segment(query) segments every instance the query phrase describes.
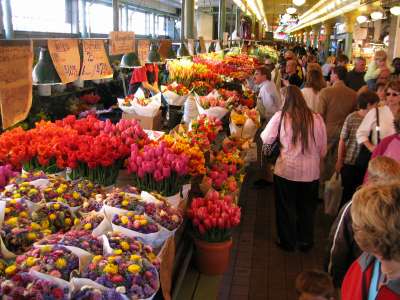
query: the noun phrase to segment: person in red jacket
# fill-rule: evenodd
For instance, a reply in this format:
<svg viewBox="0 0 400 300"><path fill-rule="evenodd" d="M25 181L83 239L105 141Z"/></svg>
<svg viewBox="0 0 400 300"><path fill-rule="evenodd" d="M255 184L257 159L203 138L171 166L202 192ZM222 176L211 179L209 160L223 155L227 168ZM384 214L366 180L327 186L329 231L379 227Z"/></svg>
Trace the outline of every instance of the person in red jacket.
<svg viewBox="0 0 400 300"><path fill-rule="evenodd" d="M352 204L351 211L353 221L352 225L355 239L360 247L364 252L350 267L345 276L342 286L342 300L400 300L400 188L400 181L372 184L364 187L355 193Z"/></svg>

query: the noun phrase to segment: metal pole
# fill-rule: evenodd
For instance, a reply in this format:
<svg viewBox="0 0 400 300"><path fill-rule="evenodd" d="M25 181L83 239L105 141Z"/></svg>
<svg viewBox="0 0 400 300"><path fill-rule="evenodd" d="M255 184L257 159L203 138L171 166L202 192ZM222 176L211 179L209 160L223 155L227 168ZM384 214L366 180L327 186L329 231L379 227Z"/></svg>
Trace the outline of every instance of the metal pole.
<svg viewBox="0 0 400 300"><path fill-rule="evenodd" d="M181 9L181 28L180 32L181 38L181 42L184 42L185 37L184 37L185 14L185 6L186 0L182 0Z"/></svg>
<svg viewBox="0 0 400 300"><path fill-rule="evenodd" d="M12 20L12 12L11 7L10 0L2 0L1 3L2 3L3 17L3 22L5 33L5 38L8 39L12 39L14 38L14 34Z"/></svg>
<svg viewBox="0 0 400 300"><path fill-rule="evenodd" d="M129 13L128 4L127 2L125 5L125 30L128 31L129 31L129 15L128 17Z"/></svg>
<svg viewBox="0 0 400 300"><path fill-rule="evenodd" d="M184 16L185 30L185 38L192 39L194 38L194 0L186 0L185 3L185 12Z"/></svg>
<svg viewBox="0 0 400 300"><path fill-rule="evenodd" d="M72 7L71 5L72 11L72 33L79 34L79 0L73 0L72 3Z"/></svg>
<svg viewBox="0 0 400 300"><path fill-rule="evenodd" d="M219 5L218 24L218 37L221 43L222 43L223 39L223 34L225 30L226 24L226 0L219 0Z"/></svg>
<svg viewBox="0 0 400 300"><path fill-rule="evenodd" d="M119 31L119 0L112 0L113 16L113 31Z"/></svg>
<svg viewBox="0 0 400 300"><path fill-rule="evenodd" d="M240 37L241 36L240 31L240 9L237 5L236 7L236 11L235 26L236 33L237 37Z"/></svg>
<svg viewBox="0 0 400 300"><path fill-rule="evenodd" d="M81 18L80 16L81 22L81 26L82 26L81 30L81 34L83 38L86 38L88 35L87 28L86 11L86 0L80 0L81 10L80 8Z"/></svg>

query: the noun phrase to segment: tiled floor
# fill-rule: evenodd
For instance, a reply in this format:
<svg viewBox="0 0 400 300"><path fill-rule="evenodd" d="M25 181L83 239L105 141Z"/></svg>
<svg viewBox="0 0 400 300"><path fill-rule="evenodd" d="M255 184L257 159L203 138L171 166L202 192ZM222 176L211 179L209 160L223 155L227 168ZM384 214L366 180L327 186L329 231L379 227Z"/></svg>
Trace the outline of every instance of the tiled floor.
<svg viewBox="0 0 400 300"><path fill-rule="evenodd" d="M257 176L257 171L249 170L248 175L242 188L240 203L242 207L242 224L234 234L234 240L230 268L221 281L219 291L218 299L236 299L291 300L296 298L294 283L296 276L300 271L310 269L322 269L325 243L332 220L322 213L322 204L317 212L315 246L313 250L306 254L299 252L287 253L280 250L274 245L275 236L275 224L273 190L272 186L261 190L254 189L251 184Z"/></svg>

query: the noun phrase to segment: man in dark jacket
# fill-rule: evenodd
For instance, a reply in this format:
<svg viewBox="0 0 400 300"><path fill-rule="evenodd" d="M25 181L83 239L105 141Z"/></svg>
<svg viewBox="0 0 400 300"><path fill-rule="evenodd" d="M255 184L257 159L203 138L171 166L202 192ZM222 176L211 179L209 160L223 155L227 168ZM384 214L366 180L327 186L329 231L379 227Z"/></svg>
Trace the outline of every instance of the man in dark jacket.
<svg viewBox="0 0 400 300"><path fill-rule="evenodd" d="M367 84L364 80L365 70L366 66L366 62L364 58L360 57L359 57L355 59L355 66L353 70L347 73L346 79L345 82L348 87L356 91L357 91L363 86Z"/></svg>

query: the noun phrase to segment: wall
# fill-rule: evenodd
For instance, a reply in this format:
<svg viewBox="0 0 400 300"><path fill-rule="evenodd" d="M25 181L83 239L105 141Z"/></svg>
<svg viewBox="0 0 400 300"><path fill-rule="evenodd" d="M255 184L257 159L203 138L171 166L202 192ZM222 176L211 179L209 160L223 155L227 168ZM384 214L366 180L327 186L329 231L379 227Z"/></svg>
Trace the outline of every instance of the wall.
<svg viewBox="0 0 400 300"><path fill-rule="evenodd" d="M199 12L197 19L197 35L198 37L202 36L205 40L212 40L213 38L213 16L208 14L200 13Z"/></svg>

